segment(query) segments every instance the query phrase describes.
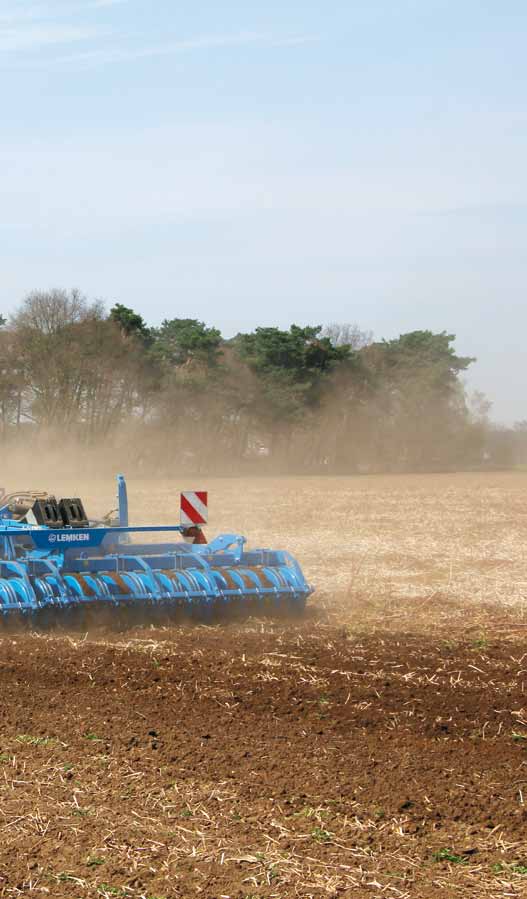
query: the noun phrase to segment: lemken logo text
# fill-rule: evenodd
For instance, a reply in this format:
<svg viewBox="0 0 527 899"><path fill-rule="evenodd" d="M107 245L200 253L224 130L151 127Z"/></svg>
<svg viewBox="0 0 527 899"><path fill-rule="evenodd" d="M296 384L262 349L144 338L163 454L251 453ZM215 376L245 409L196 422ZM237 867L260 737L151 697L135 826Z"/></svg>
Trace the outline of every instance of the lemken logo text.
<svg viewBox="0 0 527 899"><path fill-rule="evenodd" d="M90 542L90 533L84 533L82 534L50 534L48 540L51 543L62 543L85 542Z"/></svg>

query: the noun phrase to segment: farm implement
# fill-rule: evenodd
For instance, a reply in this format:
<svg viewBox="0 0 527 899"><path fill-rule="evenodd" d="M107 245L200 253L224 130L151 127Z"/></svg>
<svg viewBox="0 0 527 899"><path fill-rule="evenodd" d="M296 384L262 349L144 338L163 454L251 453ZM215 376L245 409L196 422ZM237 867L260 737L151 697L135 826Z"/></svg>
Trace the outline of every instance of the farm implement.
<svg viewBox="0 0 527 899"><path fill-rule="evenodd" d="M58 623L67 626L76 619L83 624L88 610L111 609L111 620L130 623L166 621L182 614L205 621L231 613L251 614L302 611L312 591L294 557L282 550L246 549L246 538L233 534L222 535L207 543L202 527L207 521L207 493L181 493L180 525L129 526L127 489L124 477L118 476L118 509L101 521L88 520L81 499L57 499L49 494L30 492L0 496L0 620L9 621L22 617L37 627ZM173 542L154 542L169 533Z"/></svg>

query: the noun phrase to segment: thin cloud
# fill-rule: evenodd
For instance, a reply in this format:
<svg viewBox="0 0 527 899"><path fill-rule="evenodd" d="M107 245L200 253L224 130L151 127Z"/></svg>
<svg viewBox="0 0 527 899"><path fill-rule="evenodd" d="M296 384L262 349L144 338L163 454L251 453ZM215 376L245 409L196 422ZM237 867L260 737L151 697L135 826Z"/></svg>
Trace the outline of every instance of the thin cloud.
<svg viewBox="0 0 527 899"><path fill-rule="evenodd" d="M0 10L0 30L4 26L23 26L28 22L37 22L42 23L53 22L58 23L65 20L71 23L71 20L94 11L127 4L131 0L83 0L77 2L49 2L44 5L33 4L22 7L9 2L4 4L4 8Z"/></svg>
<svg viewBox="0 0 527 899"><path fill-rule="evenodd" d="M86 0L86 2L64 4L55 2L20 5L8 2L0 12L0 53L25 52L35 51L51 45L75 43L81 41L93 41L108 35L108 30L92 22L81 21L84 13L126 2L128 0Z"/></svg>
<svg viewBox="0 0 527 899"><path fill-rule="evenodd" d="M9 67L24 67L30 64L32 68L46 65L90 67L179 54L232 47L256 46L282 48L299 46L316 41L317 36L300 34L280 35L246 31L229 34L207 34L189 38L148 44L130 44L126 46L112 46L106 41L101 46L101 40L111 37L112 32L99 24L95 24L92 17L88 20L82 20L84 16L127 4L131 0L82 0L65 3L60 0L51 0L47 3L21 6L11 3L0 14L0 51L9 61ZM38 52L54 45L78 44L82 42L89 43L86 49L54 57L39 57ZM25 59L14 62L10 54L16 53L26 54Z"/></svg>
<svg viewBox="0 0 527 899"><path fill-rule="evenodd" d="M57 44L64 44L89 40L101 37L104 33L102 29L97 27L56 24L41 24L21 27L0 27L0 52L29 51Z"/></svg>
<svg viewBox="0 0 527 899"><path fill-rule="evenodd" d="M55 59L56 63L71 64L77 63L82 65L119 63L147 58L160 57L195 51L217 49L228 47L255 45L274 47L300 46L318 40L313 36L295 35L283 38L277 38L267 34L246 32L238 34L205 35L187 39L142 47L130 48L113 48L94 50L73 54Z"/></svg>

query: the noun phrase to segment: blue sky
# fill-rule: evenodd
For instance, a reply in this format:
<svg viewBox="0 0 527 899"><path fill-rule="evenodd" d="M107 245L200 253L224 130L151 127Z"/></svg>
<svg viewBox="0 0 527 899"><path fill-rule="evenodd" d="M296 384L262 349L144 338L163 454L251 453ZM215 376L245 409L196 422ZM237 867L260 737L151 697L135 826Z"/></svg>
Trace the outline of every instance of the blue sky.
<svg viewBox="0 0 527 899"><path fill-rule="evenodd" d="M275 0L260 3L153 0L0 0L0 311L10 311L31 288L78 286L89 295L134 306L153 324L165 317L192 316L220 326L226 335L262 324L354 322L381 338L422 327L455 332L460 353L479 357L469 382L493 400L495 418L505 422L527 417L527 375L523 345L526 329L527 123L525 38L527 6L518 0L415 0L354 2Z"/></svg>

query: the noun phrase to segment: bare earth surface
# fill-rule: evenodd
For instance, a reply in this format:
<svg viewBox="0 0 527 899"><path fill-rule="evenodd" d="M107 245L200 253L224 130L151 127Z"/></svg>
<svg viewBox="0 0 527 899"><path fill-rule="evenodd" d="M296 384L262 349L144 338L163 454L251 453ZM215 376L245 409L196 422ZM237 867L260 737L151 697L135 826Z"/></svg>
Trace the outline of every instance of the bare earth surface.
<svg viewBox="0 0 527 899"><path fill-rule="evenodd" d="M527 475L492 474L341 479L219 480L208 483L212 502L210 532L240 530L255 544L291 549L318 590L303 621L248 621L237 625L55 635L2 634L0 646L0 896L125 897L132 899L294 897L527 897ZM135 522L169 522L176 517L179 483L153 481L130 484L132 512ZM81 494L93 515L112 506L112 485L55 482L43 485L64 494Z"/></svg>

